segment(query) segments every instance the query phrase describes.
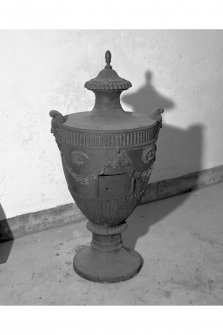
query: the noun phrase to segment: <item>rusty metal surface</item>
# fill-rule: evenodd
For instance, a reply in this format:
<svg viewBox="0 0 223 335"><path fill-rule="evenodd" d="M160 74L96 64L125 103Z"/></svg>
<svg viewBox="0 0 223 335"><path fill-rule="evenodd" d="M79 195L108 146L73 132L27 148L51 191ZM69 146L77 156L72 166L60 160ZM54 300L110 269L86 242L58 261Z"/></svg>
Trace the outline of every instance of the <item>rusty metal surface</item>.
<svg viewBox="0 0 223 335"><path fill-rule="evenodd" d="M93 91L96 97L94 109L89 114L81 113L77 113L76 124L74 114L70 120L69 115L64 117L58 111L51 111L52 123L52 130L61 153L63 168L68 187L78 207L92 224L99 227L101 232L109 227L118 226L124 222L137 206L148 184L155 158L156 148L156 143L162 123L161 113L162 109L155 111L153 119L145 119L136 114L125 112L122 108L120 101L120 95L122 91L131 87L131 83L117 75L110 65L111 53L106 51L106 65L96 78L86 83L85 87ZM142 265L140 257L134 252L127 252L122 245L121 234L117 235L113 233L108 237L106 233L100 236L101 244L110 238L109 247L99 248L95 251L97 245L93 242L99 239L94 232L92 246L75 257L74 264L75 271L86 278L93 280L111 282L128 279L138 272ZM105 266L110 263L108 259L112 259L113 271ZM117 255L115 239L118 239L120 248ZM119 260L122 264L120 275L120 267L113 264ZM138 259L131 268L131 257ZM103 271L95 265L103 262ZM84 119L84 114L87 127L79 121ZM116 256L112 255L112 251L116 252Z"/></svg>

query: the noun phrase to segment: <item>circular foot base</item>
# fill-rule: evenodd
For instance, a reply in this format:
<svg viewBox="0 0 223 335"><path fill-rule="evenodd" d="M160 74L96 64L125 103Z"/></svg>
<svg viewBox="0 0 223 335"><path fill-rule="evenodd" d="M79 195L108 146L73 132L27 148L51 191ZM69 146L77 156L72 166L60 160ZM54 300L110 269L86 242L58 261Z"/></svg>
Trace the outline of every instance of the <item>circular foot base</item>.
<svg viewBox="0 0 223 335"><path fill-rule="evenodd" d="M95 249L90 246L84 247L78 251L74 258L73 266L76 273L82 277L88 280L96 282L104 282L113 283L127 280L131 278L137 274L140 270L143 264L143 260L141 256L134 250L128 249L123 247L116 251L109 252L105 252L99 251Z"/></svg>

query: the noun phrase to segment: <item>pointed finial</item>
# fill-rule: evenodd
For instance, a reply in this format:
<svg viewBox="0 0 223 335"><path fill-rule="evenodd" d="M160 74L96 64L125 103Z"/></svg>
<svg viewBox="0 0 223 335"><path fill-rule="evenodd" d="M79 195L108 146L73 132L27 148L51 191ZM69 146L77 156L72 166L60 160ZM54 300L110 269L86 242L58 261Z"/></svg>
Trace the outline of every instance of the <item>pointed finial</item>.
<svg viewBox="0 0 223 335"><path fill-rule="evenodd" d="M110 65L111 61L111 53L108 49L105 54L105 56L106 64L105 69L110 69L113 67Z"/></svg>

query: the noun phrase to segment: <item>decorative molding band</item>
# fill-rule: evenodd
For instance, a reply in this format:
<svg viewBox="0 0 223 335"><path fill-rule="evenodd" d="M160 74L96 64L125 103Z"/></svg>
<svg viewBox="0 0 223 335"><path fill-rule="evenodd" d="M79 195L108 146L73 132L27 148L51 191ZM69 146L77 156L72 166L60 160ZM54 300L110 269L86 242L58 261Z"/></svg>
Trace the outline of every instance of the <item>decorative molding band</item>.
<svg viewBox="0 0 223 335"><path fill-rule="evenodd" d="M155 125L144 129L134 130L129 130L123 133L117 132L105 133L99 132L81 131L72 128L72 130L62 124L59 128L58 133L61 143L69 144L83 148L98 149L105 149L128 148L143 146L147 145L156 140L159 130L159 126Z"/></svg>
<svg viewBox="0 0 223 335"><path fill-rule="evenodd" d="M117 80L113 82L106 83L94 80L91 80L85 83L84 87L88 89L88 90L97 91L113 91L117 90L119 91L126 90L131 87L132 87L132 84L128 81L124 79L120 78L120 79L118 82Z"/></svg>
<svg viewBox="0 0 223 335"><path fill-rule="evenodd" d="M123 223L118 226L110 227L106 227L98 225L93 224L92 222L88 221L87 224L87 228L92 232L99 235L114 235L119 234L126 230L128 226L126 222Z"/></svg>
<svg viewBox="0 0 223 335"><path fill-rule="evenodd" d="M0 242L11 240L17 238L33 233L58 227L87 220L82 213L81 213L76 204L72 203L32 213L20 215L12 218L6 219L0 221ZM144 204L150 202L163 199L197 189L211 185L223 182L223 165L217 167L205 170L195 172L175 178L156 182L149 184L141 200L140 204Z"/></svg>

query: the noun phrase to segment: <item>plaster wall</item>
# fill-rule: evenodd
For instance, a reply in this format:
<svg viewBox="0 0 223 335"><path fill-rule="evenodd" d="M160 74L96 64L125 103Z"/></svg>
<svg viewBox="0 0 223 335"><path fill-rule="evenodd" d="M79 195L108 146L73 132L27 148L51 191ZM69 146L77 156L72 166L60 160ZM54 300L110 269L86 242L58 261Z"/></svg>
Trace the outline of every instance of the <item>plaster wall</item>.
<svg viewBox="0 0 223 335"><path fill-rule="evenodd" d="M54 108L64 114L89 110L94 101L94 95L83 87L84 83L95 76L104 65L104 53L109 48L112 53L112 66L121 76L131 81L134 87L121 95L124 108L148 114L157 107L164 107L166 111L163 117L164 124L158 142L157 160L155 164L151 182L179 176L194 171L217 166L223 164L223 134L222 130L223 116L223 31L161 30L116 30L34 31L1 31L0 33L0 153L0 201L7 217L40 210L72 202L62 170L60 155L53 136L50 132L50 122L49 111Z"/></svg>

